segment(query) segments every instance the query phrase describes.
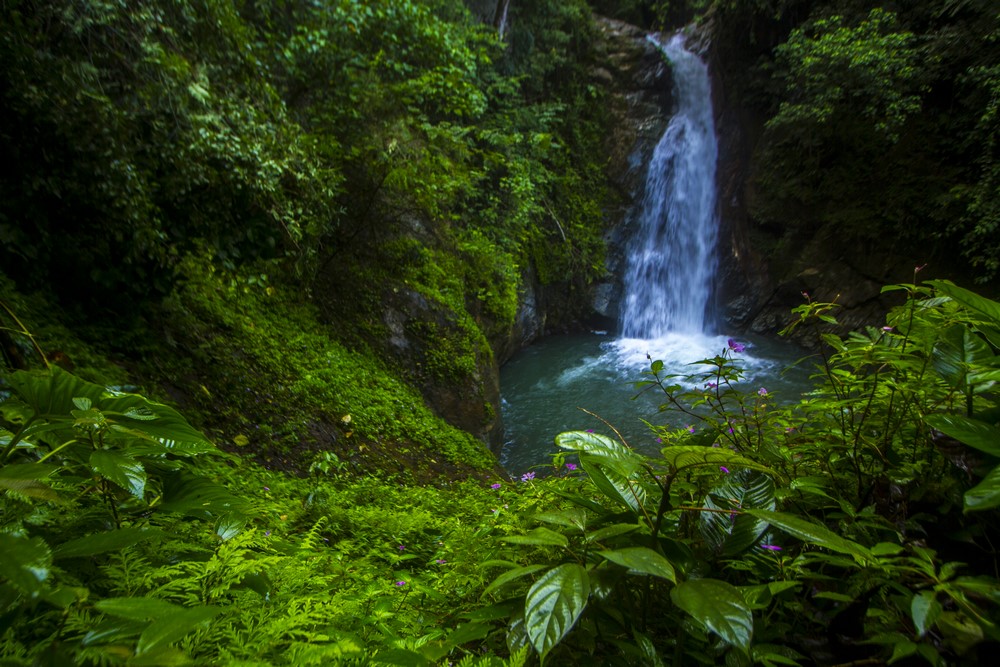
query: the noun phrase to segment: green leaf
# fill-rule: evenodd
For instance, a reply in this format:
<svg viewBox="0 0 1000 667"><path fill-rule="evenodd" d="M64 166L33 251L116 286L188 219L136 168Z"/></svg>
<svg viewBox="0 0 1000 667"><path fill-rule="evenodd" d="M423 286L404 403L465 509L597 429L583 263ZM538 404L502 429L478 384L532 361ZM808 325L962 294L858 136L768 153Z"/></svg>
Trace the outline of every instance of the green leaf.
<svg viewBox="0 0 1000 667"><path fill-rule="evenodd" d="M59 417L70 421L72 411L77 409L76 400L88 400L93 404L97 403L105 389L100 386L80 379L54 365L45 373L22 371L16 371L8 376L7 381L16 394L34 410L35 414L50 419Z"/></svg>
<svg viewBox="0 0 1000 667"><path fill-rule="evenodd" d="M32 597L38 596L45 588L51 569L52 555L47 543L39 537L29 538L16 536L6 533L0 533L0 576L7 578L13 586Z"/></svg>
<svg viewBox="0 0 1000 667"><path fill-rule="evenodd" d="M637 572L660 577L676 583L676 575L673 565L659 553L647 547L630 547L611 551L600 551L600 555L612 562Z"/></svg>
<svg viewBox="0 0 1000 667"><path fill-rule="evenodd" d="M505 572L500 575L483 591L483 596L511 582L540 570L545 569L546 565L530 565L528 566L518 567L509 571Z"/></svg>
<svg viewBox="0 0 1000 667"><path fill-rule="evenodd" d="M582 532L585 530L587 521L587 514L582 508L574 508L557 512L545 512L535 515L535 519L539 521L556 525L577 529Z"/></svg>
<svg viewBox="0 0 1000 667"><path fill-rule="evenodd" d="M965 325L955 324L944 332L934 347L932 353L932 362L935 369L951 386L964 390L967 385L967 375L974 366L988 362L994 356L988 345L977 335Z"/></svg>
<svg viewBox="0 0 1000 667"><path fill-rule="evenodd" d="M932 627L943 610L942 605L937 601L935 591L929 590L925 590L914 595L911 601L911 616L919 637L922 637Z"/></svg>
<svg viewBox="0 0 1000 667"><path fill-rule="evenodd" d="M140 395L132 394L116 394L108 392L102 395L96 406L119 427L144 435L164 444L173 453L184 456L191 456L208 452L214 452L216 448L212 445L204 434L194 428L174 409L162 404L151 401Z"/></svg>
<svg viewBox="0 0 1000 667"><path fill-rule="evenodd" d="M770 472L768 468L757 463L727 448L717 447L689 446L667 446L661 450L664 460L675 470L697 467L708 467L718 471L719 467L725 467L731 470L735 468L745 468L757 470L764 472Z"/></svg>
<svg viewBox="0 0 1000 667"><path fill-rule="evenodd" d="M129 456L108 450L95 450L90 457L90 465L95 474L100 475L140 499L144 496L146 480L146 473L142 464Z"/></svg>
<svg viewBox="0 0 1000 667"><path fill-rule="evenodd" d="M9 465L0 469L0 489L7 489L23 496L48 501L55 501L59 499L58 493L49 486L39 481L58 470L57 466L29 463Z"/></svg>
<svg viewBox="0 0 1000 667"><path fill-rule="evenodd" d="M1000 427L960 415L946 414L934 414L926 416L925 421L928 425L969 446L995 457L1000 457Z"/></svg>
<svg viewBox="0 0 1000 667"><path fill-rule="evenodd" d="M628 447L606 436L600 434L581 431L571 431L558 434L555 438L555 443L558 447L575 451L581 453L621 461L636 462L641 458Z"/></svg>
<svg viewBox="0 0 1000 667"><path fill-rule="evenodd" d="M850 555L861 561L870 561L875 559L868 549L858 543L848 540L837 535L824 526L794 515L764 510L747 510L746 513L763 520L787 533L808 543L823 547L839 553Z"/></svg>
<svg viewBox="0 0 1000 667"><path fill-rule="evenodd" d="M926 283L965 306L982 314L995 325L1000 325L1000 303L991 300L956 285L950 281L944 280L931 280Z"/></svg>
<svg viewBox="0 0 1000 667"><path fill-rule="evenodd" d="M111 551L117 551L140 542L153 539L161 539L166 535L162 530L154 528L125 527L118 529L84 536L58 545L53 551L53 557L57 560L66 558L90 556Z"/></svg>
<svg viewBox="0 0 1000 667"><path fill-rule="evenodd" d="M614 461L592 457L587 455L580 455L580 462L581 467L601 492L609 499L639 515L646 499L645 489L641 485L637 479L614 468Z"/></svg>
<svg viewBox="0 0 1000 667"><path fill-rule="evenodd" d="M709 491L702 504L706 509L727 510L758 509L773 510L776 506L774 494L775 490L774 483L770 477L757 471L741 469L724 477L723 483ZM727 514L723 511L711 512L701 512L699 516L699 529L705 540L712 549L724 556L731 556L740 553L754 544L767 529L768 524L764 521L745 514Z"/></svg>
<svg viewBox="0 0 1000 667"><path fill-rule="evenodd" d="M964 510L968 511L990 509L1000 505L1000 465L990 471L982 481L964 494Z"/></svg>
<svg viewBox="0 0 1000 667"><path fill-rule="evenodd" d="M586 606L590 589L587 571L579 565L572 563L568 563L557 566L545 573L529 590L525 600L525 628L530 641L538 653L542 664L550 650L558 644L574 625Z"/></svg>
<svg viewBox="0 0 1000 667"><path fill-rule="evenodd" d="M211 518L215 516L222 516L232 512L240 512L246 505L246 501L236 496L226 488L206 478L182 472L164 476L163 500L159 507L159 511L176 513L201 518Z"/></svg>
<svg viewBox="0 0 1000 667"><path fill-rule="evenodd" d="M671 600L679 607L705 628L717 634L727 642L745 650L749 650L753 629L752 612L738 589L727 583L712 579L692 579L679 584L671 590Z"/></svg>
<svg viewBox="0 0 1000 667"><path fill-rule="evenodd" d="M502 538L502 541L516 544L531 545L543 545L565 547L569 545L568 539L565 535L544 527L538 527L525 535L519 536L510 536Z"/></svg>
<svg viewBox="0 0 1000 667"><path fill-rule="evenodd" d="M614 524L598 529L590 533L585 536L586 541L591 542L597 542L632 532L639 529L638 524Z"/></svg>
<svg viewBox="0 0 1000 667"><path fill-rule="evenodd" d="M132 620L136 619L149 620L171 614L175 611L184 608L162 599L145 597L118 597L116 598L106 598L95 603L95 607L101 612L118 617Z"/></svg>
<svg viewBox="0 0 1000 667"><path fill-rule="evenodd" d="M169 644L180 639L201 625L205 624L223 610L218 608L205 606L187 608L176 608L169 613L158 616L153 621L141 634L136 648L137 655L141 655L163 645Z"/></svg>

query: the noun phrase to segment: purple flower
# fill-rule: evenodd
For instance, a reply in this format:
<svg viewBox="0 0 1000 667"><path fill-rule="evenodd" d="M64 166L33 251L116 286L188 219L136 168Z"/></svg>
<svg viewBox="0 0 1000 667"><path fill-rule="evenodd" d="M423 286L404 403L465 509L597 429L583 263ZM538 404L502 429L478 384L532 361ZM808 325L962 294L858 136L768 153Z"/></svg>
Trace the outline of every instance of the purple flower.
<svg viewBox="0 0 1000 667"><path fill-rule="evenodd" d="M500 484L502 483L495 483L491 484L491 486L492 489L500 489L502 485Z"/></svg>
<svg viewBox="0 0 1000 667"><path fill-rule="evenodd" d="M522 482L526 482L534 479L535 477L535 473L533 472L526 472L521 476L521 480Z"/></svg>
<svg viewBox="0 0 1000 667"><path fill-rule="evenodd" d="M573 463L566 463L565 466L567 470L572 471L576 470L577 469L577 465Z"/></svg>
<svg viewBox="0 0 1000 667"><path fill-rule="evenodd" d="M768 395L768 391L766 388L762 387L757 392L759 396L766 396Z"/></svg>
<svg viewBox="0 0 1000 667"><path fill-rule="evenodd" d="M734 432L734 430L732 426L731 425L728 429L728 433L731 434L735 433Z"/></svg>
<svg viewBox="0 0 1000 667"><path fill-rule="evenodd" d="M689 425L687 425L686 430L690 433L692 434L695 433L695 428L693 424Z"/></svg>
<svg viewBox="0 0 1000 667"><path fill-rule="evenodd" d="M445 564L447 561L444 559L435 559L435 562L438 564Z"/></svg>
<svg viewBox="0 0 1000 667"><path fill-rule="evenodd" d="M394 585L398 587L402 587L406 585L406 581L401 580L395 582Z"/></svg>
<svg viewBox="0 0 1000 667"><path fill-rule="evenodd" d="M400 544L400 545L397 546L397 549L402 552L403 550L404 552L406 548L405 545Z"/></svg>
<svg viewBox="0 0 1000 667"><path fill-rule="evenodd" d="M264 491L269 492L270 490L270 488L268 486L264 486L263 489Z"/></svg>
<svg viewBox="0 0 1000 667"><path fill-rule="evenodd" d="M586 432L589 433L593 433L595 432L594 429L586 429Z"/></svg>
<svg viewBox="0 0 1000 667"><path fill-rule="evenodd" d="M720 466L720 470L724 473L729 474L729 469L724 466Z"/></svg>
<svg viewBox="0 0 1000 667"><path fill-rule="evenodd" d="M885 326L880 329L884 332L891 332L893 329L893 327L889 326Z"/></svg>
<svg viewBox="0 0 1000 667"><path fill-rule="evenodd" d="M736 342L734 339L730 338L727 342L729 349L737 353L743 352L745 349L745 345L741 343Z"/></svg>
<svg viewBox="0 0 1000 667"><path fill-rule="evenodd" d="M267 537L271 535L271 531L270 530L266 530L264 534L265 537Z"/></svg>
<svg viewBox="0 0 1000 667"><path fill-rule="evenodd" d="M776 552L782 550L782 547L776 545L764 544L758 545L763 549Z"/></svg>
<svg viewBox="0 0 1000 667"><path fill-rule="evenodd" d="M660 437L656 438L656 442L660 444L662 444L662 438L658 438Z"/></svg>
<svg viewBox="0 0 1000 667"><path fill-rule="evenodd" d="M712 382L708 382L705 386L710 389L713 389L718 387L717 383Z"/></svg>

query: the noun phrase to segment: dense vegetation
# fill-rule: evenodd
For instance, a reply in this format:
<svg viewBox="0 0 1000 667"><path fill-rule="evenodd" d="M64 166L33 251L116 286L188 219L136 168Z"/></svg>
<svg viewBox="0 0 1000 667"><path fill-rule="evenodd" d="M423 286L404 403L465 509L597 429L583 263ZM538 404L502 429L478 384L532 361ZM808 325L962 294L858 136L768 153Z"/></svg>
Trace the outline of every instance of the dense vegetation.
<svg viewBox="0 0 1000 667"><path fill-rule="evenodd" d="M904 258L895 279L904 279L914 255L944 273L967 275L983 284L995 280L1000 264L998 237L998 106L1000 99L1000 20L995 3L988 0L906 1L874 3L847 1L764 0L716 2L710 13L719 30L716 43L727 87L764 126L755 144L747 204L762 239L768 236L776 267L795 259L812 240L821 239L827 256L838 257L869 275L883 275L887 261Z"/></svg>
<svg viewBox="0 0 1000 667"><path fill-rule="evenodd" d="M496 3L469 1L11 0L0 4L0 156L8 166L0 192L0 663L67 665L503 665L588 663L634 665L982 664L1000 643L1000 566L995 542L1000 506L1000 304L943 280L892 287L906 301L879 326L840 337L823 332L837 314L834 304L805 302L790 327L817 331L816 389L800 398L741 383L742 344L736 339L688 377L667 377L655 359L636 390L662 393L662 410L686 415L691 426L675 431L648 415L661 456L641 456L609 428L557 435L552 464L511 481L473 434L495 409L481 376L512 328L525 280L560 287L567 321L576 315L585 286L602 272L606 95L591 76L595 31L583 0ZM595 2L596 9L657 27L698 15L753 71L733 88L760 117L763 130L754 163L752 214L775 241L775 257L818 232L852 243L941 241L985 280L997 271L997 10L987 1L867 3L844 1ZM462 429L442 419L435 391L455 385L475 410ZM403 314L412 357L397 356L385 307Z"/></svg>

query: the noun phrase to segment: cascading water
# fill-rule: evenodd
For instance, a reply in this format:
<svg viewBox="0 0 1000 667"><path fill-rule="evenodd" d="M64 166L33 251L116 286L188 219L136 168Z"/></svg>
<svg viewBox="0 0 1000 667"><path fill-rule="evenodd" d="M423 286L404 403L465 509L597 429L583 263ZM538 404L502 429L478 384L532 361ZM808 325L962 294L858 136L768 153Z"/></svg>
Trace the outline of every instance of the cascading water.
<svg viewBox="0 0 1000 667"><path fill-rule="evenodd" d="M717 151L709 77L706 64L686 49L682 35L676 35L665 45L657 44L672 65L677 110L655 149L648 167L644 198L629 256L624 286L625 296L621 311L621 329L624 338L655 339L671 333L702 333L706 327L716 265L715 249L717 232L716 190L715 183Z"/></svg>
<svg viewBox="0 0 1000 667"><path fill-rule="evenodd" d="M621 313L621 338L609 341L606 336L582 334L549 338L530 347L504 367L501 378L506 442L500 460L507 470L519 474L548 460L553 448L552 437L561 431L593 427L605 430L605 425L578 411L581 407L598 414L634 447L655 452L658 448L644 420L651 419L686 428L691 418L683 413L657 412L663 397L648 391L636 402L634 384L653 359L663 361L665 372L681 377L699 372L693 361L713 358L727 348L726 336L714 335L711 304L716 263L717 211L715 181L717 150L709 79L706 65L684 48L683 38L677 35L664 45L654 41L671 63L677 108L648 165L647 182L628 256ZM795 394L808 377L782 376L779 371L798 355L769 340L742 338L749 351L739 354L746 381L767 385L768 395Z"/></svg>

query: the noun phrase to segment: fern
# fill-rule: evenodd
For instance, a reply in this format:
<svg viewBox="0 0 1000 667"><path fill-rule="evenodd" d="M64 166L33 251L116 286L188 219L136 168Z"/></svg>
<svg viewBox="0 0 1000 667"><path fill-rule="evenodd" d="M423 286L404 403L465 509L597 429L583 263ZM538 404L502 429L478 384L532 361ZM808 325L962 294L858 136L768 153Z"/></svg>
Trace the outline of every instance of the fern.
<svg viewBox="0 0 1000 667"><path fill-rule="evenodd" d="M300 551L317 551L322 545L323 539L319 532L325 527L328 522L328 516L321 516L307 532L303 535L301 543L299 547Z"/></svg>

